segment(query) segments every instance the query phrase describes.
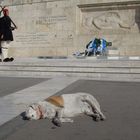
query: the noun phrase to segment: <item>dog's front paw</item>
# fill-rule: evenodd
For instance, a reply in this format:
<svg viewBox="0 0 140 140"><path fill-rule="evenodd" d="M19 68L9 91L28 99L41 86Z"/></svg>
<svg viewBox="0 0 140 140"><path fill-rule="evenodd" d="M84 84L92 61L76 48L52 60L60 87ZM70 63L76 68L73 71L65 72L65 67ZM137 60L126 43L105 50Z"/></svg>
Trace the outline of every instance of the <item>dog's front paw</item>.
<svg viewBox="0 0 140 140"><path fill-rule="evenodd" d="M94 114L93 119L98 122L99 121L101 120L100 115L98 114Z"/></svg>
<svg viewBox="0 0 140 140"><path fill-rule="evenodd" d="M101 121L107 120L106 119L106 118L103 114L101 117Z"/></svg>
<svg viewBox="0 0 140 140"><path fill-rule="evenodd" d="M53 118L52 123L57 126L60 127L62 126L62 124L59 118Z"/></svg>

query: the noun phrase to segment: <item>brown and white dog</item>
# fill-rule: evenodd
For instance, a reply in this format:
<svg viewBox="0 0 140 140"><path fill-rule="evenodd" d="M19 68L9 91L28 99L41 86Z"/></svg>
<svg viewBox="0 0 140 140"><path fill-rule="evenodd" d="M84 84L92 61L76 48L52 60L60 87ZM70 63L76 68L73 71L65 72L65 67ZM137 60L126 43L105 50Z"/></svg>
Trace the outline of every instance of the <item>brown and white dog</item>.
<svg viewBox="0 0 140 140"><path fill-rule="evenodd" d="M25 113L25 117L30 120L36 120L40 119L47 118L51 119L56 125L60 126L62 122L73 122L72 117L77 116L81 114L85 114L89 116L91 116L97 121L101 120L105 120L105 117L101 111L100 106L97 100L91 95L87 93L75 93L73 94L64 94L60 96L54 96L50 97L43 101L33 104L30 106L29 107Z"/></svg>

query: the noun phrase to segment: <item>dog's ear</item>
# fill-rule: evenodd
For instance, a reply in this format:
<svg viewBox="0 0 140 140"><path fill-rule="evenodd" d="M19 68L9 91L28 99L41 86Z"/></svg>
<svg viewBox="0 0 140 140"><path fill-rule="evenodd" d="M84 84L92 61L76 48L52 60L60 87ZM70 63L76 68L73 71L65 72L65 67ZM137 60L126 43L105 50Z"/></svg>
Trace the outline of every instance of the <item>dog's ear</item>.
<svg viewBox="0 0 140 140"><path fill-rule="evenodd" d="M38 109L37 108L37 104L33 104L28 107L31 108L34 110Z"/></svg>
<svg viewBox="0 0 140 140"><path fill-rule="evenodd" d="M34 111L34 109L33 105L30 105L29 108L33 109Z"/></svg>

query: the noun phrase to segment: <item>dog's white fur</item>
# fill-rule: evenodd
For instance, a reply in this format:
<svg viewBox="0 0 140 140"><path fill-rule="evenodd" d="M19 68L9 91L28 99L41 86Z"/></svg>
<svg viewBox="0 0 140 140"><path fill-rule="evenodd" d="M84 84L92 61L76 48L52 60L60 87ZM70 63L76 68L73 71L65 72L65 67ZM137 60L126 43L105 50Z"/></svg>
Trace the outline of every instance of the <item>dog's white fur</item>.
<svg viewBox="0 0 140 140"><path fill-rule="evenodd" d="M63 107L57 106L45 100L43 101L41 101L30 106L29 107L26 112L25 115L28 119L35 120L46 118L53 119L56 123L67 122L72 122L74 121L70 118L76 116L77 116L81 114L85 114L93 117L97 120L104 120L105 118L105 117L101 111L100 106L97 100L91 95L87 93L75 93L73 94L65 94L61 95L62 98L64 102Z"/></svg>

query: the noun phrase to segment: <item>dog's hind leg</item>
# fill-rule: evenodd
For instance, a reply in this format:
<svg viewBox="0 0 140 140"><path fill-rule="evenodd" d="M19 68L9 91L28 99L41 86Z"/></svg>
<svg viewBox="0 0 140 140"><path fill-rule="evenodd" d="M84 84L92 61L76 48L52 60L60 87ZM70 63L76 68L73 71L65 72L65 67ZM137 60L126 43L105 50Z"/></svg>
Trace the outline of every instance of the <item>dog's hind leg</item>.
<svg viewBox="0 0 140 140"><path fill-rule="evenodd" d="M94 116L97 116L95 117L99 119L100 117L100 120L105 120L106 118L104 115L101 111L100 106L98 102L92 95L88 94L87 95L83 95L82 97L82 101L85 102L87 102L92 108L92 109Z"/></svg>
<svg viewBox="0 0 140 140"><path fill-rule="evenodd" d="M83 111L85 115L87 115L93 117L93 118L95 121L99 121L101 119L99 114L94 112L91 106L92 105L90 105L87 103L85 103L85 106Z"/></svg>
<svg viewBox="0 0 140 140"><path fill-rule="evenodd" d="M95 111L95 108L93 111L93 108L88 102L84 101L84 103L83 101L84 105L82 109L82 110L86 116L87 115L93 117L94 120L97 121L101 120L100 114Z"/></svg>

